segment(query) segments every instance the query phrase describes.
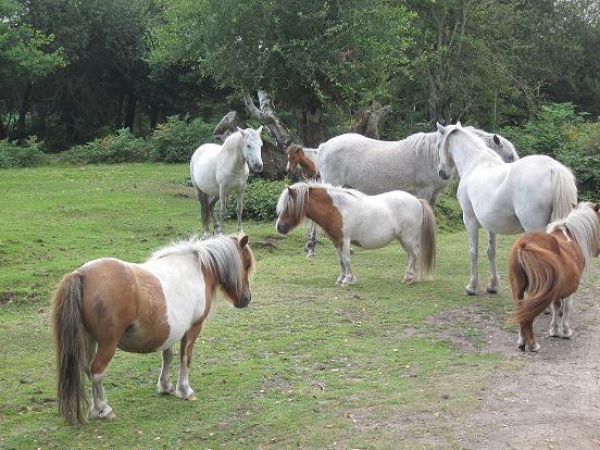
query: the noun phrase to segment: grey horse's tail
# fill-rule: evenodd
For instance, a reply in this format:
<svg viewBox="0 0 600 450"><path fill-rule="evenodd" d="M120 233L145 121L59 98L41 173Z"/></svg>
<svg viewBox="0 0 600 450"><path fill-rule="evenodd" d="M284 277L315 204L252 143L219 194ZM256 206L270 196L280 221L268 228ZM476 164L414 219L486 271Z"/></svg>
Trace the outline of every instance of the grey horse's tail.
<svg viewBox="0 0 600 450"><path fill-rule="evenodd" d="M57 398L59 413L70 423L85 422L88 402L85 391L84 380L85 374L88 369L88 358L87 333L83 320L82 312L83 284L82 275L76 271L64 276L54 295L52 302L52 320L54 335L58 379Z"/></svg>
<svg viewBox="0 0 600 450"><path fill-rule="evenodd" d="M417 269L422 279L432 279L435 268L436 252L436 222L433 210L427 201L423 199L418 199L421 203L423 212L423 218L421 227L420 246L420 251L417 260Z"/></svg>
<svg viewBox="0 0 600 450"><path fill-rule="evenodd" d="M552 191L552 210L550 222L565 218L577 205L577 190L574 176L570 170L557 162L551 169Z"/></svg>

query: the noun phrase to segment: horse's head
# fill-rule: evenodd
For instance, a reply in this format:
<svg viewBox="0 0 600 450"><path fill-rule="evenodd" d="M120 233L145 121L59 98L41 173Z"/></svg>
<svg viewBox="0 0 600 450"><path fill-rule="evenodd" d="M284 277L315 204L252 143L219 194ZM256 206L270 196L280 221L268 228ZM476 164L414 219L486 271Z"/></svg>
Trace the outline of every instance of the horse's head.
<svg viewBox="0 0 600 450"><path fill-rule="evenodd" d="M239 279L231 285L222 285L223 289L228 297L236 308L244 308L251 302L250 276L254 269L255 261L252 251L248 242L248 236L242 235L240 236L230 236L236 243L239 252L240 268Z"/></svg>
<svg viewBox="0 0 600 450"><path fill-rule="evenodd" d="M299 224L304 216L305 212L305 205L308 195L309 185L305 183L298 183L283 190L279 198L277 206L277 212L278 216L276 224L277 231L281 234L287 234Z"/></svg>
<svg viewBox="0 0 600 450"><path fill-rule="evenodd" d="M507 163L511 163L519 159L519 157L513 144L508 140L494 133L491 140L487 145L493 150L501 157L503 161Z"/></svg>
<svg viewBox="0 0 600 450"><path fill-rule="evenodd" d="M462 128L459 121L456 125L443 126L438 123L437 122L438 136L437 144L439 157L438 174L442 179L447 180L450 178L454 168L454 163L450 154L447 141L451 133L461 128Z"/></svg>
<svg viewBox="0 0 600 450"><path fill-rule="evenodd" d="M302 147L293 144L288 147L286 152L288 161L286 168L286 172L291 172L296 170L304 154Z"/></svg>
<svg viewBox="0 0 600 450"><path fill-rule="evenodd" d="M262 126L257 129L248 128L244 130L238 127L237 129L241 134L243 138L243 153L251 172L260 173L263 169L263 163L261 155L261 150L263 143L261 138Z"/></svg>

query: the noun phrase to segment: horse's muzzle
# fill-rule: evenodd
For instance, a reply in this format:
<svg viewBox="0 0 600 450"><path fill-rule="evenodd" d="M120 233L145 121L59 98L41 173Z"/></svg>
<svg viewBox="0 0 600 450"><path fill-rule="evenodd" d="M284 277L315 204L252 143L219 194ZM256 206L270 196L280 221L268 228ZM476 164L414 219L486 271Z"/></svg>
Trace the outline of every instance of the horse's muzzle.
<svg viewBox="0 0 600 450"><path fill-rule="evenodd" d="M276 226L278 233L283 234L288 234L289 230L289 226L283 222L279 221L277 221Z"/></svg>
<svg viewBox="0 0 600 450"><path fill-rule="evenodd" d="M450 177L450 175L445 172L446 171L440 168L441 169L438 169L438 173L439 177L445 180L448 180Z"/></svg>
<svg viewBox="0 0 600 450"><path fill-rule="evenodd" d="M251 300L251 294L249 293L247 294L242 294L238 300L238 301L234 303L234 306L239 309L247 307Z"/></svg>
<svg viewBox="0 0 600 450"><path fill-rule="evenodd" d="M262 163L259 163L255 164L250 168L253 173L261 173L263 169L263 165Z"/></svg>

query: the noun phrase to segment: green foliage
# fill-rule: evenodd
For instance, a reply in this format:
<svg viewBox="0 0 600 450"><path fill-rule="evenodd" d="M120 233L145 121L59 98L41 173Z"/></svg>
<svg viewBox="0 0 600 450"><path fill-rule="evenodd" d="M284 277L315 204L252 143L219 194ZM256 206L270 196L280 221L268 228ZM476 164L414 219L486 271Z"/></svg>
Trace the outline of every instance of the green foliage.
<svg viewBox="0 0 600 450"><path fill-rule="evenodd" d="M128 129L120 129L116 134L92 141L86 144L77 146L61 154L59 160L63 162L75 164L85 164L89 163L93 164L108 163L135 162L141 162L148 161L150 153L150 147L147 140L135 137Z"/></svg>
<svg viewBox="0 0 600 450"><path fill-rule="evenodd" d="M194 150L200 145L214 140L212 134L215 124L207 123L201 117L190 121L187 115L183 120L175 116L168 118L166 123L160 124L151 136L152 150L151 157L153 161L158 161L168 163L189 162Z"/></svg>
<svg viewBox="0 0 600 450"><path fill-rule="evenodd" d="M567 127L564 135L566 142L564 146L557 151L556 155L558 159L572 169L576 177L578 186L579 194L581 198L597 201L600 199L600 123L585 123L573 125Z"/></svg>
<svg viewBox="0 0 600 450"><path fill-rule="evenodd" d="M34 139L31 139L20 145L13 141L4 140L0 142L0 168L6 169L6 168L29 167L41 165L49 162L49 157L42 152L42 143L38 142Z"/></svg>
<svg viewBox="0 0 600 450"><path fill-rule="evenodd" d="M244 199L244 203L243 218L264 221L274 221L276 218L276 207L278 199L283 189L289 184L289 180L284 180L272 181L259 178L250 178L245 190ZM228 198L227 211L227 217L230 219L238 219L235 212L236 200L235 195Z"/></svg>

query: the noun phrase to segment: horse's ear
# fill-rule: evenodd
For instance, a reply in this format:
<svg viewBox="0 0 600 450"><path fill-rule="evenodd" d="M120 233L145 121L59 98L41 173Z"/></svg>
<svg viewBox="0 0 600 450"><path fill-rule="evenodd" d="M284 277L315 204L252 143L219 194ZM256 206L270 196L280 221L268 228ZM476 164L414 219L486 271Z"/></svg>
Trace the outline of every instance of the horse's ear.
<svg viewBox="0 0 600 450"><path fill-rule="evenodd" d="M245 130L244 130L238 126L236 126L238 132L240 132L244 137L245 135Z"/></svg>
<svg viewBox="0 0 600 450"><path fill-rule="evenodd" d="M446 132L446 128L443 126L438 122L436 124L438 132L440 132L442 134Z"/></svg>
<svg viewBox="0 0 600 450"><path fill-rule="evenodd" d="M460 121L461 120L457 120L455 124L456 126L461 127L462 127L462 125Z"/></svg>
<svg viewBox="0 0 600 450"><path fill-rule="evenodd" d="M287 188L288 192L288 195L293 199L295 199L296 195L295 191L290 187Z"/></svg>
<svg viewBox="0 0 600 450"><path fill-rule="evenodd" d="M501 144L500 137L499 139L498 135L494 134L493 136L493 140L496 145L500 145Z"/></svg>
<svg viewBox="0 0 600 450"><path fill-rule="evenodd" d="M259 135L260 135L263 129L263 126L262 125L256 130Z"/></svg>
<svg viewBox="0 0 600 450"><path fill-rule="evenodd" d="M600 211L600 204L596 203L595 205L594 203L594 208L595 212L596 212Z"/></svg>
<svg viewBox="0 0 600 450"><path fill-rule="evenodd" d="M244 234L243 236L239 237L239 243L241 248L244 248L248 243L248 236Z"/></svg>

